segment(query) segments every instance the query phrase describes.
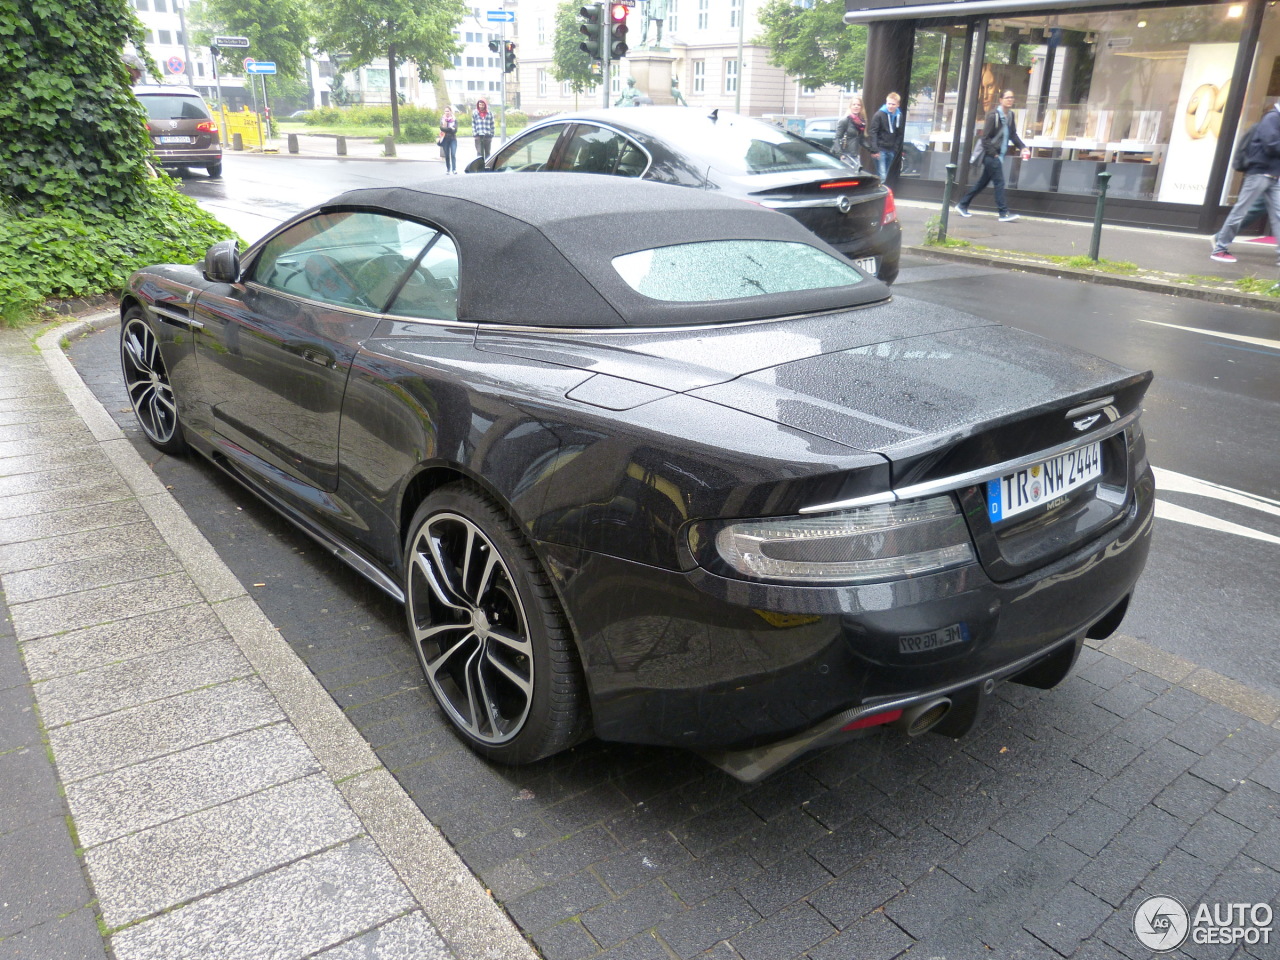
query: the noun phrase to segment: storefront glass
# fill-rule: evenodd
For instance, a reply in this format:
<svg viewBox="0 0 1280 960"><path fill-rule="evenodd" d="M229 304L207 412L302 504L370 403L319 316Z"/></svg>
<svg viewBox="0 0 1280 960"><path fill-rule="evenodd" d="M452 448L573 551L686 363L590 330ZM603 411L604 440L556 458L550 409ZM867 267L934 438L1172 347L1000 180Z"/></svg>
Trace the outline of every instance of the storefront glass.
<svg viewBox="0 0 1280 960"><path fill-rule="evenodd" d="M1072 194L1091 194L1103 169L1110 173L1109 196L1199 205L1203 204L1243 26L1243 5L1216 5L1004 17L990 20L986 46L974 63L981 72L980 102L970 106L975 121L986 113L1004 88L1016 92L1018 129L1030 149L1030 157L1006 159L1008 184L1016 189ZM950 149L949 139L939 139L936 149ZM954 131L937 127L929 135ZM921 165L933 174L932 162Z"/></svg>
<svg viewBox="0 0 1280 960"><path fill-rule="evenodd" d="M1280 97L1280 8L1269 3L1264 9L1262 26L1236 134L1236 146L1244 135ZM1234 203L1244 175L1231 170L1226 180L1220 201L1223 205Z"/></svg>

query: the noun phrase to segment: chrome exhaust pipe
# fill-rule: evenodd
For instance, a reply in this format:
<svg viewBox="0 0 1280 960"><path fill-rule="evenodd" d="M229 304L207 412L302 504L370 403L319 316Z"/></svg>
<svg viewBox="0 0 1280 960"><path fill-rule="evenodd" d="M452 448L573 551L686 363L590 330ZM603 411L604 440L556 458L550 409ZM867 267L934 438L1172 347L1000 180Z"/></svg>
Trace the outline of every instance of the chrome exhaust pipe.
<svg viewBox="0 0 1280 960"><path fill-rule="evenodd" d="M902 717L895 721L894 726L913 737L927 732L945 717L952 707L952 701L944 696L904 709Z"/></svg>

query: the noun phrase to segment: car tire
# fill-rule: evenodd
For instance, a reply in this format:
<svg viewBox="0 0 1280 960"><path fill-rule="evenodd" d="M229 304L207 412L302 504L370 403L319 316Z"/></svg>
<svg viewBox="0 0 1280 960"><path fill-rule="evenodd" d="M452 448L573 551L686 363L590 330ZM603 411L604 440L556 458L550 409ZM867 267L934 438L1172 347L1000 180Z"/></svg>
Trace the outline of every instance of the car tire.
<svg viewBox="0 0 1280 960"><path fill-rule="evenodd" d="M187 447L178 413L176 399L157 339L141 308L136 306L126 311L123 318L121 336L121 363L124 382L140 427L151 444L166 454L184 453Z"/></svg>
<svg viewBox="0 0 1280 960"><path fill-rule="evenodd" d="M491 759L508 764L524 764L565 750L586 736L589 726L584 677L567 621L538 558L516 524L493 499L465 481L444 486L426 497L411 521L404 554L405 602L408 630L428 684L450 723L473 750Z"/></svg>
<svg viewBox="0 0 1280 960"><path fill-rule="evenodd" d="M207 174L209 178L220 178L222 175L223 165L222 161L219 161L206 165Z"/></svg>

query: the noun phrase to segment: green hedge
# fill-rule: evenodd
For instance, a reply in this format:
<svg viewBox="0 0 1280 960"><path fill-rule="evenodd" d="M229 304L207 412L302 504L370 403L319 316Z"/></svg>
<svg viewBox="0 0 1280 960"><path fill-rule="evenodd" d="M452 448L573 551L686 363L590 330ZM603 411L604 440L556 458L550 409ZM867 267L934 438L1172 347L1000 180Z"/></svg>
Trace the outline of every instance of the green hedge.
<svg viewBox="0 0 1280 960"><path fill-rule="evenodd" d="M129 275L138 268L157 263L198 263L212 243L236 236L230 229L178 191L172 178L162 174L143 185L148 197L140 212L121 218L106 214L96 216L82 212L54 213L38 216L24 216L0 213L0 320L12 324L27 318L48 298L62 299L119 293Z"/></svg>

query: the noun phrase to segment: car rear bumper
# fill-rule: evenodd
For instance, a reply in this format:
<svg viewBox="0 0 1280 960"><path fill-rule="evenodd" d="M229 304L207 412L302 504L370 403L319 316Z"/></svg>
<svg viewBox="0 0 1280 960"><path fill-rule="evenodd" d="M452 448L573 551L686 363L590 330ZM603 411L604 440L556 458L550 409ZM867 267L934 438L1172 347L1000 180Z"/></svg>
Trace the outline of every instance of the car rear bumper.
<svg viewBox="0 0 1280 960"><path fill-rule="evenodd" d="M211 149L205 148L155 150L156 161L162 166L168 167L189 166L202 166L206 164L220 162L222 158L222 152L221 147Z"/></svg>
<svg viewBox="0 0 1280 960"><path fill-rule="evenodd" d="M1102 624L1113 630L1148 556L1155 489L1148 471L1137 485L1122 522L1080 549L1019 579L996 583L976 563L916 579L854 587L786 588L716 577L704 570L668 571L542 543L578 638L591 692L596 734L603 739L734 753L800 737L810 750L831 740L831 730L892 704L910 704L1019 673ZM964 624L965 642L926 652L907 652L903 641L954 624ZM754 761L757 776L771 770Z"/></svg>
<svg viewBox="0 0 1280 960"><path fill-rule="evenodd" d="M833 247L853 261L875 256L879 263L876 277L887 283L893 283L898 274L901 252L901 225L895 221L882 227L872 235L841 243L832 243Z"/></svg>

